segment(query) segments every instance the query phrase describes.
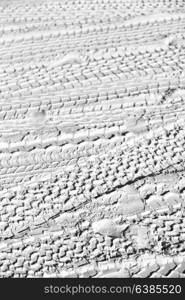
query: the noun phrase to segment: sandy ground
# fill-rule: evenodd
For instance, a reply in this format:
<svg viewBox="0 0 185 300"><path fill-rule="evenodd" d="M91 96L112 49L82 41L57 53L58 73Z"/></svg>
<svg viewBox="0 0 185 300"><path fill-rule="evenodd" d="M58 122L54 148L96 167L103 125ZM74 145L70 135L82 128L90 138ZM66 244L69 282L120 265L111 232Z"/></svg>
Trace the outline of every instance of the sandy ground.
<svg viewBox="0 0 185 300"><path fill-rule="evenodd" d="M74 2L70 0L28 0L20 0L7 1L1 0L0 5L0 277L185 277L185 212L184 208L185 188L184 164L185 160L185 89L185 4L181 1L146 0L142 1L110 0L83 0Z"/></svg>

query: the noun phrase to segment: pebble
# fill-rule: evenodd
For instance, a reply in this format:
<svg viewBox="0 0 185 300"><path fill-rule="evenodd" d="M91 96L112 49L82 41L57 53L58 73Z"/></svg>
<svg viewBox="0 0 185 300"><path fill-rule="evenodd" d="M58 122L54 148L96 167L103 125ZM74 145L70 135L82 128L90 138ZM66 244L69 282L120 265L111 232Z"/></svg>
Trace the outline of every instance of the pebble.
<svg viewBox="0 0 185 300"><path fill-rule="evenodd" d="M163 202L163 200L161 196L157 195L153 195L146 201L148 202L146 202L149 207L153 208L157 208L161 206L162 206Z"/></svg>
<svg viewBox="0 0 185 300"><path fill-rule="evenodd" d="M176 204L180 202L180 198L178 194L177 193L169 192L165 194L164 197L164 201L169 205L171 205Z"/></svg>
<svg viewBox="0 0 185 300"><path fill-rule="evenodd" d="M142 186L139 190L141 196L144 200L146 197L147 196L152 195L155 191L155 186L152 184L146 184Z"/></svg>
<svg viewBox="0 0 185 300"><path fill-rule="evenodd" d="M112 220L108 219L105 219L97 221L92 224L92 228L94 232L94 233L98 233L103 235L105 236L120 237L121 235L121 230Z"/></svg>

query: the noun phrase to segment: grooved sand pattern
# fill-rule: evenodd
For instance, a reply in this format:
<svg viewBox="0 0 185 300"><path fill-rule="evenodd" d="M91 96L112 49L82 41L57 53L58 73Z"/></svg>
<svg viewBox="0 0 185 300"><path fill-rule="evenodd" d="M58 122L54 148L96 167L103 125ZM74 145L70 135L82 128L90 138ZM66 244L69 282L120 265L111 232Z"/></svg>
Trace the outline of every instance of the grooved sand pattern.
<svg viewBox="0 0 185 300"><path fill-rule="evenodd" d="M185 277L185 175L184 171L185 155L185 7L184 0L154 0L78 0L34 0L1 0L0 5L0 277Z"/></svg>

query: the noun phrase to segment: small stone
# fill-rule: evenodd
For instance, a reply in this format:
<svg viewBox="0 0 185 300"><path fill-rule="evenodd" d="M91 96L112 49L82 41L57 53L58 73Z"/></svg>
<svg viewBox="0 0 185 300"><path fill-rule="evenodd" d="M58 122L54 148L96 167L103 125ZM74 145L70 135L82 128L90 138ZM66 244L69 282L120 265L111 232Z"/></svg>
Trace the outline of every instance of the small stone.
<svg viewBox="0 0 185 300"><path fill-rule="evenodd" d="M131 277L129 272L126 268L122 268L119 272L119 277L122 278L127 278Z"/></svg>
<svg viewBox="0 0 185 300"><path fill-rule="evenodd" d="M138 226L137 234L136 239L137 247L139 250L144 249L148 249L149 247L149 241L147 228L143 226Z"/></svg>
<svg viewBox="0 0 185 300"><path fill-rule="evenodd" d="M121 237L121 230L112 220L108 219L104 219L93 223L92 226L94 232L97 233L101 234L105 236Z"/></svg>
<svg viewBox="0 0 185 300"><path fill-rule="evenodd" d="M126 202L123 204L118 203L117 208L118 212L125 216L129 216L130 215L139 213L143 211L144 209L144 203L143 205L142 201L139 200L135 201Z"/></svg>
<svg viewBox="0 0 185 300"><path fill-rule="evenodd" d="M139 191L142 198L145 199L146 197L147 196L152 195L155 191L155 186L152 184L146 184L140 188Z"/></svg>
<svg viewBox="0 0 185 300"><path fill-rule="evenodd" d="M163 204L162 197L157 195L152 195L147 201L147 205L152 208L157 208L161 206Z"/></svg>
<svg viewBox="0 0 185 300"><path fill-rule="evenodd" d="M90 224L88 221L86 221L82 223L81 226L82 230L85 230L89 228Z"/></svg>
<svg viewBox="0 0 185 300"><path fill-rule="evenodd" d="M176 193L168 192L168 193L164 195L164 202L165 200L166 204L171 205L176 204L180 202L180 198L178 194Z"/></svg>

